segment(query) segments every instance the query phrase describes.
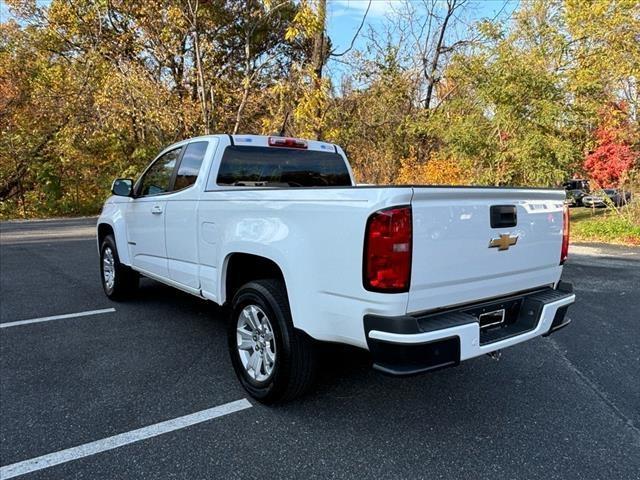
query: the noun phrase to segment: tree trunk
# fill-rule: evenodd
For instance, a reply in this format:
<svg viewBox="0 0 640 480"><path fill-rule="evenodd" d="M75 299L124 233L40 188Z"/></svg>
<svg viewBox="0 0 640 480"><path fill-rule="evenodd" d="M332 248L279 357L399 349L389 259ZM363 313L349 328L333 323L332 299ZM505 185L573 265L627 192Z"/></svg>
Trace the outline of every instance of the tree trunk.
<svg viewBox="0 0 640 480"><path fill-rule="evenodd" d="M425 109L429 109L433 95L434 88L436 83L436 75L438 67L440 55L442 54L444 39L448 23L456 7L457 0L447 0L447 10L440 30L437 42L430 68L430 71L427 75L427 88L426 97L424 103Z"/></svg>
<svg viewBox="0 0 640 480"><path fill-rule="evenodd" d="M189 13L191 17L190 21L193 33L194 48L196 72L196 88L199 102L201 106L202 120L205 134L210 134L209 115L207 100L207 90L205 86L199 35L197 16L199 5L199 0L195 0L195 6L188 0Z"/></svg>
<svg viewBox="0 0 640 480"><path fill-rule="evenodd" d="M204 83L203 66L202 68L201 55L199 41L199 36L197 30L197 25L194 25L194 45L196 60L197 75L199 98L201 105L203 125L205 134L209 134L209 121L207 105L207 97Z"/></svg>
<svg viewBox="0 0 640 480"><path fill-rule="evenodd" d="M317 14L321 27L315 35L312 56L312 65L314 76L314 88L315 92L319 92L322 87L322 80L323 68L326 61L326 37L325 33L326 23L326 0L318 0L318 9ZM316 139L321 140L323 134L321 122L323 114L322 107L318 104L315 114L315 120L314 132Z"/></svg>
<svg viewBox="0 0 640 480"><path fill-rule="evenodd" d="M251 49L250 45L251 41L251 37L248 31L245 38L245 69L243 81L243 91L241 101L237 109L236 118L232 134L237 134L238 132L245 106L247 102L251 83L251 79L253 74L251 70Z"/></svg>
<svg viewBox="0 0 640 480"><path fill-rule="evenodd" d="M245 80L245 84L243 90L242 98L237 110L236 118L232 134L237 134L238 132L242 117L243 112L247 102L249 93L249 82Z"/></svg>

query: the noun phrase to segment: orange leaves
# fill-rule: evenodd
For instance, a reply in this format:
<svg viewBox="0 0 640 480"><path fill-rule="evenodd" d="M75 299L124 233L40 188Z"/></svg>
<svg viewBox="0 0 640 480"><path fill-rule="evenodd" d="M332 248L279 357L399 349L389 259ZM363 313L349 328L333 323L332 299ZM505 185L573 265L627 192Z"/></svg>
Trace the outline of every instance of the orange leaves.
<svg viewBox="0 0 640 480"><path fill-rule="evenodd" d="M419 184L442 185L460 185L469 182L469 177L465 173L459 162L451 158L439 158L435 157L420 163L413 158L403 160L395 183L402 184Z"/></svg>

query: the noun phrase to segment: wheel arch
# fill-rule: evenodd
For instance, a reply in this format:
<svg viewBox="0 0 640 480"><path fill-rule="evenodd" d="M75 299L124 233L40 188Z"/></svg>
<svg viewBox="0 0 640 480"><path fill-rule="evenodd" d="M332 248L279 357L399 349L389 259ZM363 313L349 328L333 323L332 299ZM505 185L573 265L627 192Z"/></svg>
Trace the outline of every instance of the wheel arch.
<svg viewBox="0 0 640 480"><path fill-rule="evenodd" d="M286 290L287 283L283 270L277 261L271 258L261 255L244 252L231 252L226 256L224 261L220 286L221 294L221 305L230 302L240 287L248 282L256 280L274 278L282 281Z"/></svg>
<svg viewBox="0 0 640 480"><path fill-rule="evenodd" d="M116 247L118 251L118 255L120 262L128 266L131 265L127 240L124 228L124 222L123 220L112 222L102 218L98 220L97 229L97 237L98 249L100 249L104 238L108 235L113 235L116 243Z"/></svg>
<svg viewBox="0 0 640 480"><path fill-rule="evenodd" d="M100 246L104 240L106 236L111 235L115 237L115 233L112 226L110 224L106 223L100 223L97 227L98 245Z"/></svg>

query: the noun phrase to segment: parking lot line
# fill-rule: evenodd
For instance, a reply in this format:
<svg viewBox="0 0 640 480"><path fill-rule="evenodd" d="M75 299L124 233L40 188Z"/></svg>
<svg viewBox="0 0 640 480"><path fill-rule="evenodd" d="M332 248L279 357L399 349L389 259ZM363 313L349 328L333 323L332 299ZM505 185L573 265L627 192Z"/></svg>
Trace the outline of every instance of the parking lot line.
<svg viewBox="0 0 640 480"><path fill-rule="evenodd" d="M108 308L106 309L94 310L60 315L44 317L26 320L10 322L0 323L0 328L5 328L29 324L45 322L64 319L72 318L95 315L115 312L115 308Z"/></svg>
<svg viewBox="0 0 640 480"><path fill-rule="evenodd" d="M96 454L187 427L239 411L252 407L248 399L243 399L159 423L67 449L9 465L0 467L0 479L4 480Z"/></svg>

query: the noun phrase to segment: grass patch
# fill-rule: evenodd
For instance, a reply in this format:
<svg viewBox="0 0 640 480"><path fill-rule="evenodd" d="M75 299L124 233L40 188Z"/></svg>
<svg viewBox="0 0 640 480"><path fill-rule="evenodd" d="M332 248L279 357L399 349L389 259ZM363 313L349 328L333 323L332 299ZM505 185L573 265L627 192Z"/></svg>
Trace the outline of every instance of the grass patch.
<svg viewBox="0 0 640 480"><path fill-rule="evenodd" d="M596 209L584 208L577 208L571 209L571 240L579 242L599 242L640 246L640 223L632 210L640 209L637 204L625 207L619 211L607 208Z"/></svg>

